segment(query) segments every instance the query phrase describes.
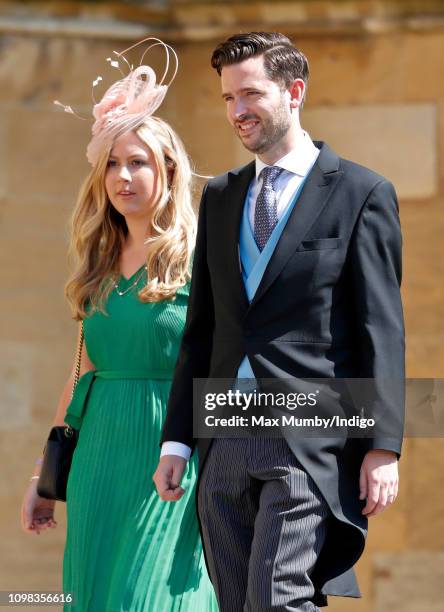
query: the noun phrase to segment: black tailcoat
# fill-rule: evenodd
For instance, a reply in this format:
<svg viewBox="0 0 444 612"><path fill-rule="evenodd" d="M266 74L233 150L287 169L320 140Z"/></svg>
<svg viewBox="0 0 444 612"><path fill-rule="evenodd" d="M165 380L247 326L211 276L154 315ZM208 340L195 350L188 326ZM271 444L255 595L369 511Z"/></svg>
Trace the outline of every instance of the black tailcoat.
<svg viewBox="0 0 444 612"><path fill-rule="evenodd" d="M292 377L311 378L383 378L402 382L404 377L404 330L400 292L401 270L401 238L396 195L392 184L372 171L339 157L324 143L315 143L320 153L280 238L252 302L248 304L239 263L239 242L240 222L248 188L255 171L255 162L210 180L202 196L187 320L172 387L162 441L178 441L194 448L193 425L193 378L234 378L243 358L247 354L256 378ZM312 576L318 594L359 595L352 567L363 552L367 523L361 512L364 502L359 501L359 470L366 450L380 448L400 453L402 439L403 405L388 402L381 408L400 424L396 437L370 439L292 438L289 427L284 434L292 450L317 484L333 513L329 534ZM212 440L197 440L201 468Z"/></svg>

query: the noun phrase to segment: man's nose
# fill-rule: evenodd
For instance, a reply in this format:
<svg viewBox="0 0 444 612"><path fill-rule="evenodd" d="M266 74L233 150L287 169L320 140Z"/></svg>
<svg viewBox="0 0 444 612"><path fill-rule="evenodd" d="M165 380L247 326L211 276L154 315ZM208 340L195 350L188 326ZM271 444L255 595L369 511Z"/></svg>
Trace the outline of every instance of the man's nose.
<svg viewBox="0 0 444 612"><path fill-rule="evenodd" d="M242 99L237 99L239 100L234 101L232 108L232 116L234 120L238 120L242 118L246 113L247 111L245 103Z"/></svg>

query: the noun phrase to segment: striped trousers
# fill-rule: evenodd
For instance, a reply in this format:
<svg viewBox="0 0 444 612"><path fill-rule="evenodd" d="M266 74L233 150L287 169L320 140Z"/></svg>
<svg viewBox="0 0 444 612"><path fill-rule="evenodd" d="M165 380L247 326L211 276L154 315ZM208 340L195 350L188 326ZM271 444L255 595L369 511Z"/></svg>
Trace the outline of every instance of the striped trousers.
<svg viewBox="0 0 444 612"><path fill-rule="evenodd" d="M314 612L320 610L312 601L314 590L310 575L325 540L330 510L314 482L295 457L282 437L269 439L253 436L240 439L215 439L210 448L200 481L198 496L198 508L209 571L218 600L220 612L278 612L289 611Z"/></svg>

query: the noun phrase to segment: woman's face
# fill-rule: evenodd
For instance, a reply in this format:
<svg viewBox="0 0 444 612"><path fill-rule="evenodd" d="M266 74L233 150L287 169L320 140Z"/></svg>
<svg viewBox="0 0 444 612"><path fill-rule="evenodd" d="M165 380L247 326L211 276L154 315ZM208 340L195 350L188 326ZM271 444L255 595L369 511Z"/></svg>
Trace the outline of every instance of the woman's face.
<svg viewBox="0 0 444 612"><path fill-rule="evenodd" d="M143 141L133 132L128 132L116 139L108 160L105 178L105 186L109 199L116 210L126 218L143 219L149 221L151 217L152 207L159 195L159 186L158 173L153 153Z"/></svg>

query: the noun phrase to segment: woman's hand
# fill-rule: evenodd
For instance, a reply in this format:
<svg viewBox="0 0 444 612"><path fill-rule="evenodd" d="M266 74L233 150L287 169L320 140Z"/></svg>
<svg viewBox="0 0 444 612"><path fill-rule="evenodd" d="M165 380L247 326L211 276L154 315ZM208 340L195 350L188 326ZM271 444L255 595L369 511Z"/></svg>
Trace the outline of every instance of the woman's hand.
<svg viewBox="0 0 444 612"><path fill-rule="evenodd" d="M31 481L23 499L21 511L21 522L23 530L28 533L34 533L38 535L47 528L55 528L57 524L54 518L55 501L40 497L37 493L37 485L38 479L31 480Z"/></svg>

